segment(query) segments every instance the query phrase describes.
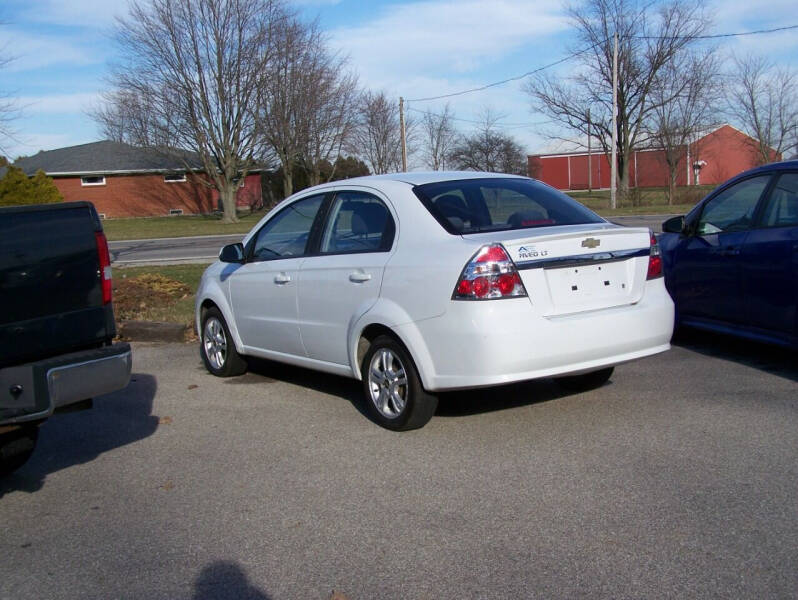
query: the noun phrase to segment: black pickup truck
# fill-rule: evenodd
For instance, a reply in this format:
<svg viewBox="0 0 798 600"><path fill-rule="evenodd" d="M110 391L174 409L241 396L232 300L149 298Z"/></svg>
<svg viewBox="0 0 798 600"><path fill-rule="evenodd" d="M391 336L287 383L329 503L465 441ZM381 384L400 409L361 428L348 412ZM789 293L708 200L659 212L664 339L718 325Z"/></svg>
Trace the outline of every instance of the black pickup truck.
<svg viewBox="0 0 798 600"><path fill-rule="evenodd" d="M111 266L107 242L98 216L92 204L85 201L45 205L0 208L0 476L22 466L32 453L38 437L38 426L56 411L90 407L93 397L126 387L129 382L132 358L129 344L112 342L116 332L112 304Z"/></svg>

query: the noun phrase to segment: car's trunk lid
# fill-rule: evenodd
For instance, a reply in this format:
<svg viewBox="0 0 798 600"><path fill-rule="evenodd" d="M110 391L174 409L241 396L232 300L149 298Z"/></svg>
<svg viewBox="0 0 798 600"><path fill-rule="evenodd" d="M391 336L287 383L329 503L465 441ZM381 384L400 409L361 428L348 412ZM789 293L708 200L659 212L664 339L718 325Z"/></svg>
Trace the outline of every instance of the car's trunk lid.
<svg viewBox="0 0 798 600"><path fill-rule="evenodd" d="M532 230L517 230L472 236L468 238L502 243L517 267L532 304L540 314L547 317L602 309L636 303L641 299L644 290L650 246L650 231L645 228L631 228L594 224Z"/></svg>

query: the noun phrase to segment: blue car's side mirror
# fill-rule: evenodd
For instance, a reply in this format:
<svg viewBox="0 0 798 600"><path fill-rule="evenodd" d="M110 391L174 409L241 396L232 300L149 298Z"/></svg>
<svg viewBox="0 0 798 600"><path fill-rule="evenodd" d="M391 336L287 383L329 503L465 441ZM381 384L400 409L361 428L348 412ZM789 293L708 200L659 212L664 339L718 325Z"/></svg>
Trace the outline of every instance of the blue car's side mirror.
<svg viewBox="0 0 798 600"><path fill-rule="evenodd" d="M662 224L662 231L668 233L672 233L681 234L685 232L685 220L684 216L678 216L667 220Z"/></svg>

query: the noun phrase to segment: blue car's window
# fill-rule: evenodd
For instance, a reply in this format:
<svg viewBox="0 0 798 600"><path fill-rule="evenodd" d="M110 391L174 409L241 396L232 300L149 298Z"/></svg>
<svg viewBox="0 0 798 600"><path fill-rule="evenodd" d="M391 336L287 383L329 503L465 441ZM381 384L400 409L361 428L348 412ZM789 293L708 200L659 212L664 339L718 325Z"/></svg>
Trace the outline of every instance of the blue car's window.
<svg viewBox="0 0 798 600"><path fill-rule="evenodd" d="M798 225L798 173L785 173L780 176L772 190L764 211L762 224L766 227L781 227Z"/></svg>
<svg viewBox="0 0 798 600"><path fill-rule="evenodd" d="M306 198L293 203L283 209L266 223L258 232L251 255L251 261L260 261L300 256L304 255L312 226L324 198L323 194Z"/></svg>
<svg viewBox="0 0 798 600"><path fill-rule="evenodd" d="M743 231L751 228L754 214L757 204L770 178L770 175L761 175L747 179L728 188L710 200L704 207L697 226L698 235L704 235L730 231Z"/></svg>

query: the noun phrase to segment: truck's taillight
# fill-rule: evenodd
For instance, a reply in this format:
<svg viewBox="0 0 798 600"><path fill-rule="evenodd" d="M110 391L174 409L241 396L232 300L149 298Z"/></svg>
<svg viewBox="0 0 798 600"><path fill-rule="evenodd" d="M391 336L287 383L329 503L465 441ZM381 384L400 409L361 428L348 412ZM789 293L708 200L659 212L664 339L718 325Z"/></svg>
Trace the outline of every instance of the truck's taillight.
<svg viewBox="0 0 798 600"><path fill-rule="evenodd" d="M657 239L652 233L650 236L650 252L648 266L647 280L654 279L663 276L662 265L662 259L660 254L660 250Z"/></svg>
<svg viewBox="0 0 798 600"><path fill-rule="evenodd" d="M482 247L474 256L464 268L455 288L452 298L456 300L483 300L527 296L527 293L516 268L503 246L500 243Z"/></svg>
<svg viewBox="0 0 798 600"><path fill-rule="evenodd" d="M112 272L111 268L110 257L107 240L103 232L98 232L95 234L99 263L99 273L102 289L103 304L109 304L112 300Z"/></svg>

